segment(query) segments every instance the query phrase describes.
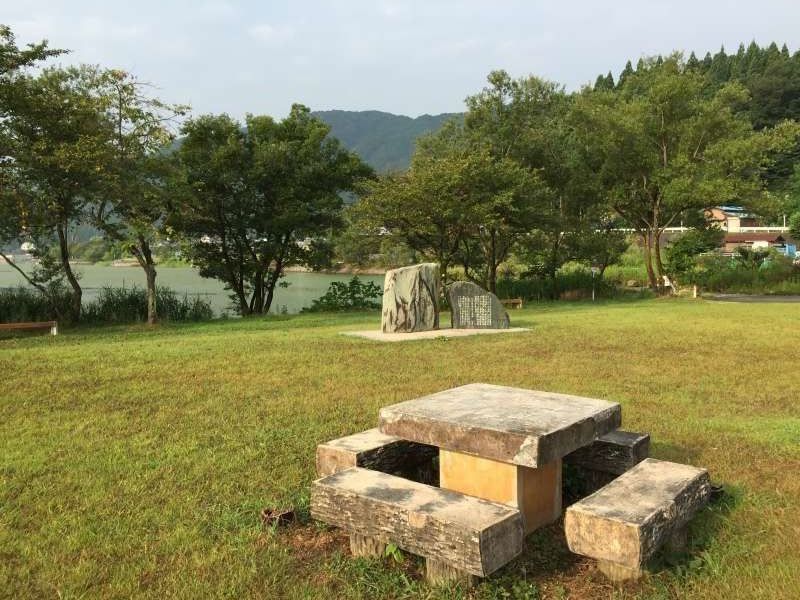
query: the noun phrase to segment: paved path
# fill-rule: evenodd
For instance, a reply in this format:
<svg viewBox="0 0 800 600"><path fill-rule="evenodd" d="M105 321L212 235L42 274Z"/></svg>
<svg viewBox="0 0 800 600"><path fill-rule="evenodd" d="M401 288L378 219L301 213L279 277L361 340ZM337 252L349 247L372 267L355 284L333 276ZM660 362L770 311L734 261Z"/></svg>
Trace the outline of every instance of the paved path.
<svg viewBox="0 0 800 600"><path fill-rule="evenodd" d="M791 296L769 295L726 294L718 294L707 297L712 300L731 302L762 303L795 303L800 302L800 296L796 295Z"/></svg>

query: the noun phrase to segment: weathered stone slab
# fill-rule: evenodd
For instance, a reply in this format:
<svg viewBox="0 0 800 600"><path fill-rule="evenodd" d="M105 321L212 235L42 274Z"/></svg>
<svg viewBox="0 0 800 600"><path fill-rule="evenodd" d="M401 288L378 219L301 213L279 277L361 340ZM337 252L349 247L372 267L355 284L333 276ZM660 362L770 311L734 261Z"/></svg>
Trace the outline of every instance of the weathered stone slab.
<svg viewBox="0 0 800 600"><path fill-rule="evenodd" d="M595 493L568 508L565 517L565 530L568 546L572 552L625 568L623 569L604 568L613 578L634 577L656 551L687 523L708 500L710 493L709 473L704 469L648 458Z"/></svg>
<svg viewBox="0 0 800 600"><path fill-rule="evenodd" d="M510 327L510 319L504 307L495 294L485 290L472 282L456 281L448 287L448 299L451 311L451 327L457 329L506 329Z"/></svg>
<svg viewBox="0 0 800 600"><path fill-rule="evenodd" d="M563 462L586 469L619 475L624 473L649 456L650 435L646 434L616 430L599 437L591 443L565 456Z"/></svg>
<svg viewBox="0 0 800 600"><path fill-rule="evenodd" d="M356 466L399 475L431 483L435 481L434 472L426 476L423 471L432 471L434 461L438 456L438 448L404 440L382 433L376 428L327 442L316 447L316 470L318 477L324 477L341 470Z"/></svg>
<svg viewBox="0 0 800 600"><path fill-rule="evenodd" d="M470 384L380 409L380 429L383 433L445 449L518 465L536 468L549 464L619 426L621 419L620 404L589 398L485 384Z"/></svg>
<svg viewBox="0 0 800 600"><path fill-rule="evenodd" d="M439 310L440 278L439 265L434 263L423 263L417 265L386 271L382 307L382 332L387 333L425 331L439 328Z"/></svg>
<svg viewBox="0 0 800 600"><path fill-rule="evenodd" d="M522 518L518 510L501 504L418 483L380 472L354 467L315 481L312 486L311 513L314 518L343 528L349 533L384 541L390 540L406 551L448 564L456 570L484 577L499 569L523 550L523 529Z"/></svg>

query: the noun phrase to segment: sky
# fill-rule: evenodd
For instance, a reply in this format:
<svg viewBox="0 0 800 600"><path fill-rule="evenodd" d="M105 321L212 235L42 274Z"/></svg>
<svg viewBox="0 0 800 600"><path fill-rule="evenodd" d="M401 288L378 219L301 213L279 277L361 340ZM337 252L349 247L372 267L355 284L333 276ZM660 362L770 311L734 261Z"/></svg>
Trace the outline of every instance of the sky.
<svg viewBox="0 0 800 600"><path fill-rule="evenodd" d="M600 0L596 1L434 0L245 1L223 0L143 0L126 2L109 0L0 0L0 22L11 25L19 44L46 39L55 47L71 49L71 54L58 60L63 64L83 62L124 69L153 84L162 101L191 104L193 114L225 112L238 118L250 113L283 117L295 101L314 109L379 110L412 116L464 110L464 98L481 90L490 71L503 68L515 76L537 75L576 89L610 70L617 76L627 60L676 50L695 51L701 58L706 51L735 50L740 42L786 43L793 52L800 48L800 0L705 1Z"/></svg>

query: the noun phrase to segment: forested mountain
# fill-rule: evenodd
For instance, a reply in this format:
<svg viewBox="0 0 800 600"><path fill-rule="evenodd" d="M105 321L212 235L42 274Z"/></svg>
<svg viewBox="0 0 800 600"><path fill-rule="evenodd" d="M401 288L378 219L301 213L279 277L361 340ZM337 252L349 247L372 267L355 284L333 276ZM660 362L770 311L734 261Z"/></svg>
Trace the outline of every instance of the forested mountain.
<svg viewBox="0 0 800 600"><path fill-rule="evenodd" d="M707 53L701 60L692 52L685 61L688 69L695 69L707 76L709 93L729 82L739 82L749 91L751 98L747 111L755 129L762 129L773 126L785 119L800 121L800 51L791 53L785 43L780 47L774 42L763 48L753 41L748 45L740 44L735 53L727 53L723 46L716 54ZM795 166L800 163L800 146L782 157L766 176L772 188L784 189L786 185L797 185L791 181L793 172L800 178L800 171L795 171ZM595 83L595 89L610 89L619 88L627 76L642 68L645 60L640 58L636 67L629 60L616 81L610 71L607 75L599 75Z"/></svg>
<svg viewBox="0 0 800 600"><path fill-rule="evenodd" d="M357 111L329 110L312 113L332 127L331 134L340 140L345 147L359 154L361 158L379 172L383 172L406 169L414 149L414 141L421 135L438 129L449 118L462 116L457 113L447 113L436 115L424 115L414 118L378 111Z"/></svg>

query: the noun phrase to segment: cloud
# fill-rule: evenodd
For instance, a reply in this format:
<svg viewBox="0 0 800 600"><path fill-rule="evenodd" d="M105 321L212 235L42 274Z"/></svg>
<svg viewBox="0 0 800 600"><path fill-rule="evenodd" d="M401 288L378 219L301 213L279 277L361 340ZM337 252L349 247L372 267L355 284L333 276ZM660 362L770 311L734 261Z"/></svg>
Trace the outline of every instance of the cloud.
<svg viewBox="0 0 800 600"><path fill-rule="evenodd" d="M249 36L259 42L272 45L284 44L290 41L295 36L295 29L287 25L281 25L275 26L265 23L252 26L248 29Z"/></svg>

